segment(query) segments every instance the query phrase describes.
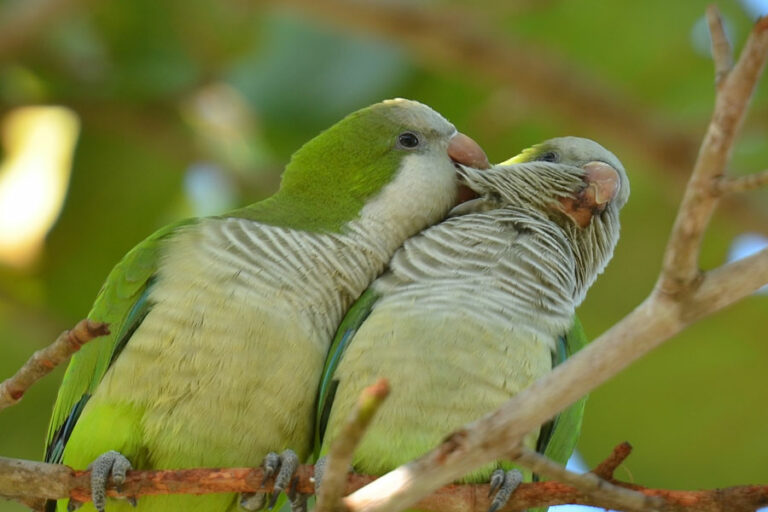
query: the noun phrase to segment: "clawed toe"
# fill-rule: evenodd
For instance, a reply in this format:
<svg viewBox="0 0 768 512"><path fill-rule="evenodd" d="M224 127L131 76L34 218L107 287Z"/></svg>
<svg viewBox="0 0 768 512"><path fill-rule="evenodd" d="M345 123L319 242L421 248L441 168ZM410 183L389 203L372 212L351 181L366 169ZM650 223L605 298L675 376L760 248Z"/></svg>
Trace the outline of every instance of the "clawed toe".
<svg viewBox="0 0 768 512"><path fill-rule="evenodd" d="M106 489L110 476L118 491L120 491L128 470L132 469L132 465L128 459L117 451L110 451L101 455L87 467L91 472L91 484L92 500L97 511L104 512L106 503ZM71 512L77 509L82 504L71 499L67 508ZM135 498L129 498L129 502L134 506L137 504Z"/></svg>
<svg viewBox="0 0 768 512"><path fill-rule="evenodd" d="M487 512L496 512L508 502L512 494L522 482L523 476L521 472L515 469L508 471L502 469L498 469L493 472L490 482L489 496L495 495Z"/></svg>
<svg viewBox="0 0 768 512"><path fill-rule="evenodd" d="M276 474L273 492L267 506L272 509L283 491L291 485L295 472L299 465L299 458L293 450L286 450L279 454L272 452L268 453L263 462L264 474L262 486L266 483L269 478ZM267 502L265 493L244 493L240 500L240 507L250 512L262 509ZM302 506L300 495L292 488L289 494L292 509L296 512L302 512L300 507ZM306 497L303 497L303 508L306 509ZM294 501L299 509L294 509Z"/></svg>

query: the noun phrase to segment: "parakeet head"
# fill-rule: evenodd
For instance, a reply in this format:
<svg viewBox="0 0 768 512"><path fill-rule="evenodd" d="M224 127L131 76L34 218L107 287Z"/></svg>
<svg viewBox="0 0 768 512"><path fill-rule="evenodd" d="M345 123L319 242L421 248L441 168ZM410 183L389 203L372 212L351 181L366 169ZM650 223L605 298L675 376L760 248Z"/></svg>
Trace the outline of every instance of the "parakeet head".
<svg viewBox="0 0 768 512"><path fill-rule="evenodd" d="M519 163L536 162L547 162L567 165L584 169L590 175L588 181L596 194L594 200L600 204L613 207L620 210L628 199L630 190L627 176L622 164L615 155L593 140L578 137L568 136L548 140L524 150L518 155L497 165L502 166ZM603 198L599 197L603 193Z"/></svg>
<svg viewBox="0 0 768 512"><path fill-rule="evenodd" d="M509 206L533 209L546 215L563 229L572 245L577 262L579 289L582 296L610 259L619 237L619 212L629 197L629 182L623 166L616 156L592 140L576 137L561 137L548 140L525 150L516 156L481 172L465 167L460 170L461 179L481 197L455 207L451 216Z"/></svg>
<svg viewBox="0 0 768 512"><path fill-rule="evenodd" d="M483 150L468 137L457 132L454 126L431 108L418 102L394 98L354 112L308 142L294 154L283 175L281 186L269 208L274 211L288 204L295 218L289 226L310 230L341 230L348 221L365 217L391 225L403 225L410 234L440 220L457 201L459 185L456 175L455 163L481 168L490 166ZM271 222L269 211L257 217L264 222Z"/></svg>

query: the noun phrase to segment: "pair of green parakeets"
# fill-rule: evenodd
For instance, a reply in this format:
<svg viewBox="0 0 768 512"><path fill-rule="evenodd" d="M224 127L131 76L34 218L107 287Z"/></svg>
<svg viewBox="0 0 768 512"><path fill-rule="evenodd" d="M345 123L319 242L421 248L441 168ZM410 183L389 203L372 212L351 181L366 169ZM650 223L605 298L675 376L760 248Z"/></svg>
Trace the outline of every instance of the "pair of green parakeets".
<svg viewBox="0 0 768 512"><path fill-rule="evenodd" d="M80 469L91 467L95 508L126 511L137 504L104 498L108 477L119 482L127 469L258 466L263 461L271 471L282 465L281 487L285 485L295 465L327 450L363 387L385 376L393 389L354 456L354 471L380 475L436 446L447 433L495 409L586 342L573 311L610 258L619 235L619 213L630 191L623 167L613 154L591 140L569 137L547 141L492 167L480 147L427 105L396 98L354 112L304 145L287 164L279 191L267 200L219 216L186 220L161 229L134 248L113 268L88 317L110 323L111 334L84 347L71 361L60 388L47 439L46 460ZM137 511L215 512L263 507L265 495L142 496ZM526 444L563 463L571 453L579 432L584 403L578 403L526 439ZM492 481L504 491L515 486L509 463L502 461L468 475L466 481ZM63 500L48 507L72 510L81 504ZM493 506L500 506L509 492L503 491Z"/></svg>

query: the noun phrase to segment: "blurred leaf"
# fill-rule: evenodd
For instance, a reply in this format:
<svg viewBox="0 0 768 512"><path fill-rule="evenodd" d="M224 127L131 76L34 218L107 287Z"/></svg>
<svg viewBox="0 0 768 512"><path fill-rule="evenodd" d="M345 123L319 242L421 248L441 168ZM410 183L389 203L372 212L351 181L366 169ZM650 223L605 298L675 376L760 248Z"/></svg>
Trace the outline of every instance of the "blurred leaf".
<svg viewBox="0 0 768 512"><path fill-rule="evenodd" d="M393 45L364 38L356 38L333 32L324 27L317 27L304 20L281 14L271 14L253 29L261 44L254 44L252 52L233 64L227 79L252 102L259 116L264 122L274 145L284 148L285 140L289 141L287 150L292 152L297 146L320 130L352 111L390 96L392 91L406 77L408 66L400 51Z"/></svg>

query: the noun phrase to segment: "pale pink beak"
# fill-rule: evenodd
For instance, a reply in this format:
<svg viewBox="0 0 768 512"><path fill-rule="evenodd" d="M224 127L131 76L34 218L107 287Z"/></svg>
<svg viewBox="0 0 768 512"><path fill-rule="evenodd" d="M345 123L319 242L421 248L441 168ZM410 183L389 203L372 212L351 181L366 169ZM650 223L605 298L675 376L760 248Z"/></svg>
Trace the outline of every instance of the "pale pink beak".
<svg viewBox="0 0 768 512"><path fill-rule="evenodd" d="M482 148L471 138L459 132L458 131L450 140L447 150L449 157L456 162L460 164L478 169L487 169L491 166L488 159Z"/></svg>
<svg viewBox="0 0 768 512"><path fill-rule="evenodd" d="M617 196L621 185L619 174L613 167L606 163L597 161L593 161L584 165L585 174L583 179L587 186L574 198L564 198L560 201L563 212L571 218L580 228L586 228L590 223L593 216L602 213L609 202Z"/></svg>

